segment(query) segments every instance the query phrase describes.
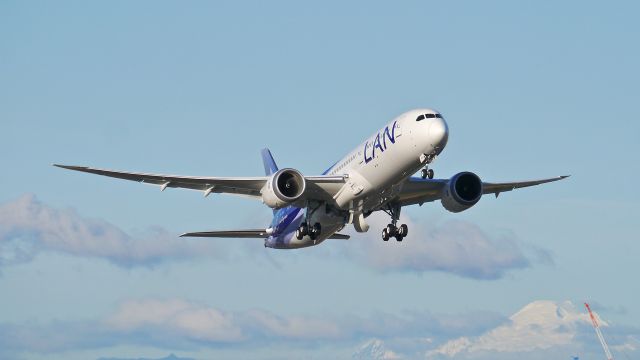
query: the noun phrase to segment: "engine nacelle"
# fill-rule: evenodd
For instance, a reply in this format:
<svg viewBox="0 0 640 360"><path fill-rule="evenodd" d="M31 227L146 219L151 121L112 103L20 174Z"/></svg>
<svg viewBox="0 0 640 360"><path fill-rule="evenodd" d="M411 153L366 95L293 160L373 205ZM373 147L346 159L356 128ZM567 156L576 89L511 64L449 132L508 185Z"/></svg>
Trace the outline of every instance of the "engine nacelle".
<svg viewBox="0 0 640 360"><path fill-rule="evenodd" d="M481 198L483 191L482 181L480 179L477 175L471 172L461 172L452 177L444 188L441 199L442 204L444 208L451 212L457 213L468 209L477 203Z"/></svg>
<svg viewBox="0 0 640 360"><path fill-rule="evenodd" d="M263 203L272 208L281 208L291 204L300 198L305 191L306 187L306 182L304 176L297 170L288 168L286 169L282 169L273 174L262 189L261 191Z"/></svg>

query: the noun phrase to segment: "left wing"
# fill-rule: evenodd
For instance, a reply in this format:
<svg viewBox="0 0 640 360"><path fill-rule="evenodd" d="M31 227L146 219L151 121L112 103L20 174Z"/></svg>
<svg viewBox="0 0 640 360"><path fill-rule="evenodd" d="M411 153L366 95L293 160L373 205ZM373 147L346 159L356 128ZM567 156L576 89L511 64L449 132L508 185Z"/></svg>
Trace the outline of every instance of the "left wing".
<svg viewBox="0 0 640 360"><path fill-rule="evenodd" d="M442 190L448 183L450 179L426 179L411 177L404 184L398 196L399 200L401 206L421 204L441 199ZM497 198L499 193L504 192L511 191L515 189L537 185L562 180L569 176L560 176L551 178L536 180L516 182L494 183L483 182L483 194L495 194Z"/></svg>
<svg viewBox="0 0 640 360"><path fill-rule="evenodd" d="M511 191L515 189L533 186L556 181L564 179L570 176L566 175L552 178L537 180L517 182L497 183L483 183L483 194L494 194L498 197L499 193L504 192Z"/></svg>

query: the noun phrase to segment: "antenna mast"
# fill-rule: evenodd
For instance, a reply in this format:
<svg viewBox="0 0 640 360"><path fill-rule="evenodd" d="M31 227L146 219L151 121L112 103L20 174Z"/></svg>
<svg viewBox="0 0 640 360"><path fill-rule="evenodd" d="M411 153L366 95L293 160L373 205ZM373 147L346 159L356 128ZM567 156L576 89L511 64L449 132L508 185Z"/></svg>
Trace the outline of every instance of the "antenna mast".
<svg viewBox="0 0 640 360"><path fill-rule="evenodd" d="M584 304L588 311L593 324L593 326L602 346L607 357L607 360L613 360L613 358L608 346L604 339L604 338L600 330L599 324L597 320L593 314L590 307L588 303Z"/></svg>

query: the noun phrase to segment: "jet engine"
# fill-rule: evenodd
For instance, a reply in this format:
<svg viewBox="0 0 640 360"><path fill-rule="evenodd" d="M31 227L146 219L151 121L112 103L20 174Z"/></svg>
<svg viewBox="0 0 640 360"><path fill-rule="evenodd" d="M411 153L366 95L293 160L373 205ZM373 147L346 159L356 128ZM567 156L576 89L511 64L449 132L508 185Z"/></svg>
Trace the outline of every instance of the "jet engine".
<svg viewBox="0 0 640 360"><path fill-rule="evenodd" d="M305 191L306 183L304 176L297 170L288 168L286 169L282 169L273 174L262 189L261 191L263 203L272 208L281 208L291 204L300 198Z"/></svg>
<svg viewBox="0 0 640 360"><path fill-rule="evenodd" d="M444 208L451 212L457 213L466 210L476 204L480 199L483 193L483 189L482 182L478 176L471 172L462 172L453 176L447 183L443 190L441 201Z"/></svg>

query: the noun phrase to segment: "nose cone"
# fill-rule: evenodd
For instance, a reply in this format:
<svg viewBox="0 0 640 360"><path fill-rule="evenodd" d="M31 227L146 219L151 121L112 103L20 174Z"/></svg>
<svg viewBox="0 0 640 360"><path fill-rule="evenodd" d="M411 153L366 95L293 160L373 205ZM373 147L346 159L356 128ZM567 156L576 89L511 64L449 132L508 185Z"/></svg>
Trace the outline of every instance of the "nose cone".
<svg viewBox="0 0 640 360"><path fill-rule="evenodd" d="M431 120L431 124L429 128L429 137L431 144L441 150L444 148L448 140L448 127L444 119L440 118L435 118Z"/></svg>

